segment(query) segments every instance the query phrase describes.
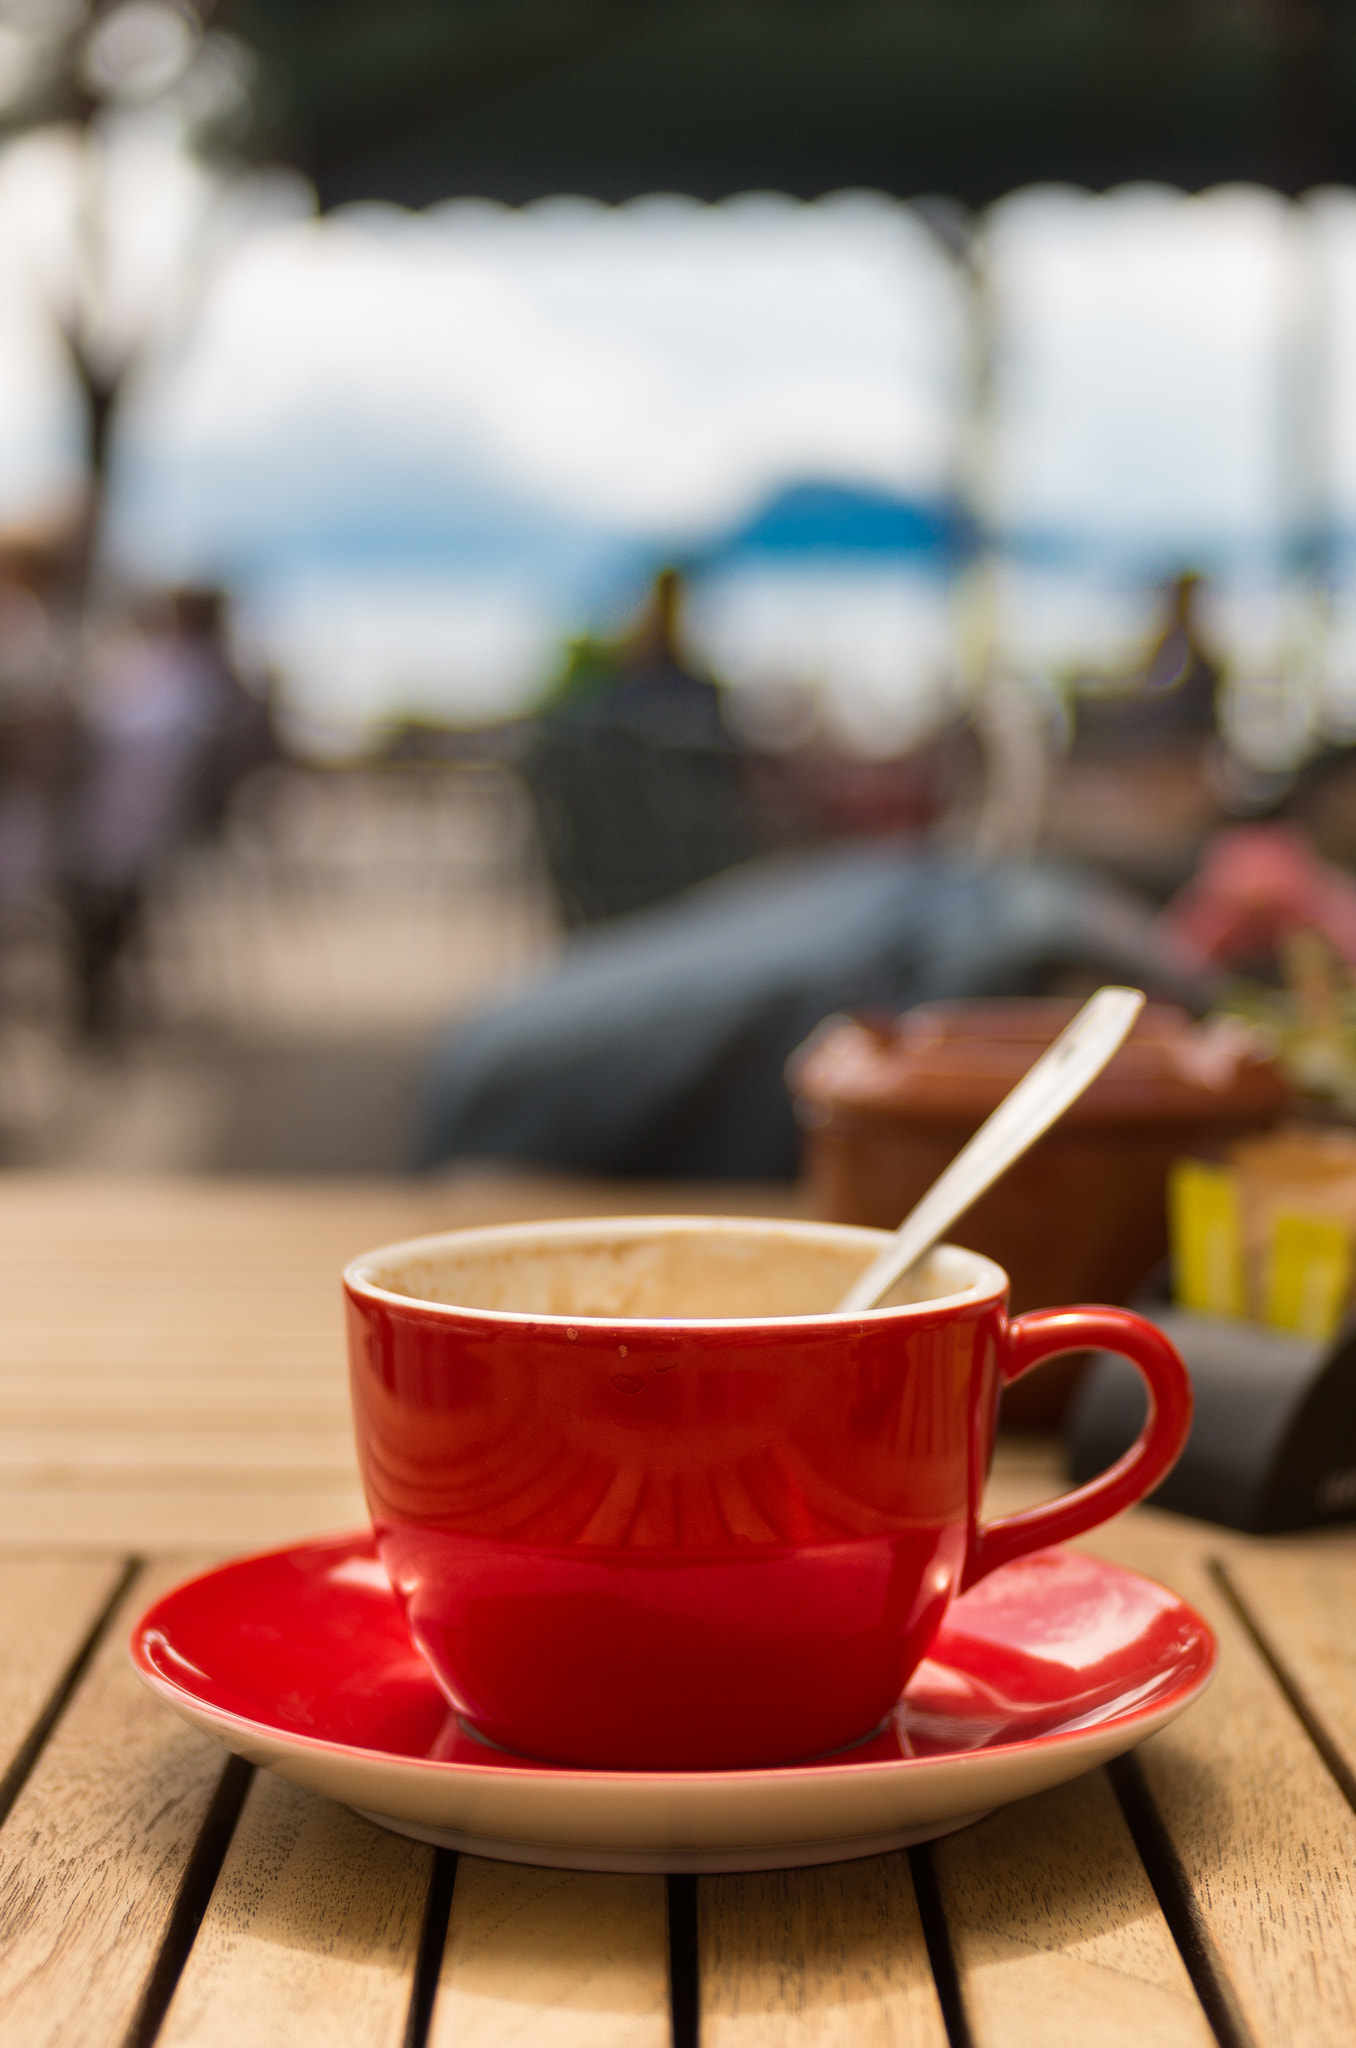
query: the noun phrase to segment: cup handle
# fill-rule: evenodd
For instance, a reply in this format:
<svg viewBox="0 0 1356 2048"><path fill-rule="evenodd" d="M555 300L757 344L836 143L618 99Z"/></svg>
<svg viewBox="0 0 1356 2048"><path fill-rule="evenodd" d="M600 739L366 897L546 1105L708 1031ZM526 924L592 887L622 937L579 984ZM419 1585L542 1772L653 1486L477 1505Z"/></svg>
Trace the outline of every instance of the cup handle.
<svg viewBox="0 0 1356 2048"><path fill-rule="evenodd" d="M1149 1397L1146 1422L1134 1444L1111 1466L1091 1481L1056 1499L974 1528L960 1589L964 1590L994 1569L1031 1550L1073 1538L1143 1498L1169 1470L1184 1447L1190 1429L1193 1401L1190 1377L1178 1351L1155 1325L1130 1311L1111 1307L1082 1307L1035 1311L1014 1319L1007 1327L1007 1343L1000 1367L1003 1384L1011 1383L1044 1359L1074 1350L1105 1349L1127 1358L1143 1376Z"/></svg>

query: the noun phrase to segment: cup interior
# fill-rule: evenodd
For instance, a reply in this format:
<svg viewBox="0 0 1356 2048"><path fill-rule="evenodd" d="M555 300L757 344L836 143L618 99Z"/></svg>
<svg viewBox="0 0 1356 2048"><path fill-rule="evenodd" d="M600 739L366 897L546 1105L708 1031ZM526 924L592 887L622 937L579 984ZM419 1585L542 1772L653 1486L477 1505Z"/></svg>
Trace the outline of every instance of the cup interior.
<svg viewBox="0 0 1356 2048"><path fill-rule="evenodd" d="M831 1316L844 1291L889 1239L885 1232L825 1224L739 1218L657 1217L557 1222L468 1230L384 1248L354 1261L345 1276L356 1289L491 1315L547 1317L576 1321L610 1320L683 1322L796 1320ZM993 1262L960 1247L944 1245L896 1286L878 1312L913 1305L949 1303L998 1295L1007 1278Z"/></svg>

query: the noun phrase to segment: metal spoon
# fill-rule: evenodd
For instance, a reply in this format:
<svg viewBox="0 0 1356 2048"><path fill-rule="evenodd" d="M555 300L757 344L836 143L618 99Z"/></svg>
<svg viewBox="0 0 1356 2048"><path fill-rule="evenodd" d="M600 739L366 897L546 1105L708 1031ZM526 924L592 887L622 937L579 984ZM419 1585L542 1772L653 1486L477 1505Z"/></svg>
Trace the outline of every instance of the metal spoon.
<svg viewBox="0 0 1356 2048"><path fill-rule="evenodd" d="M877 1307L894 1285L939 1241L945 1231L1054 1123L1098 1075L1124 1041L1145 1001L1140 990L1108 985L1093 996L971 1138L900 1225L892 1241L845 1293L834 1312L857 1312Z"/></svg>

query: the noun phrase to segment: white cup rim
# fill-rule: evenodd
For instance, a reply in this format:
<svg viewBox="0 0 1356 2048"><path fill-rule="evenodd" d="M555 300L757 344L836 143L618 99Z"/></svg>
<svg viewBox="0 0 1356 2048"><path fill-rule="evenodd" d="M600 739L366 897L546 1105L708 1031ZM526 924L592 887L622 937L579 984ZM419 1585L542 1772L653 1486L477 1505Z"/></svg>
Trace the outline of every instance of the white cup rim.
<svg viewBox="0 0 1356 2048"><path fill-rule="evenodd" d="M358 1255L343 1268L343 1283L356 1298L448 1322L586 1330L703 1330L841 1328L892 1321L906 1324L1003 1301L1009 1284L1005 1271L987 1256L948 1242L929 1254L950 1266L967 1261L972 1276L965 1284L920 1300L868 1310L724 1317L595 1316L474 1307L429 1299L383 1283L379 1276L406 1260L425 1259L451 1247L486 1250L545 1241L563 1247L646 1236L721 1233L799 1237L808 1242L860 1243L864 1266L889 1240L891 1232L866 1227L786 1218L657 1214L556 1219L457 1228L380 1246Z"/></svg>

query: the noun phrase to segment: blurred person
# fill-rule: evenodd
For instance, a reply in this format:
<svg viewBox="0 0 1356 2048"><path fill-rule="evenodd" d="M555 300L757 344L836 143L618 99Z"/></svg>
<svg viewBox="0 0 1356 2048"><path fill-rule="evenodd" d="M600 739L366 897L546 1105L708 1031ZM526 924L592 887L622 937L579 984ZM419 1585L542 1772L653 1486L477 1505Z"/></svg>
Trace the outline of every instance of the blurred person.
<svg viewBox="0 0 1356 2048"><path fill-rule="evenodd" d="M78 636L73 613L65 601L64 553L60 541L12 540L0 545L0 907L26 906L41 898L56 880L59 807L74 764L76 727L74 685L78 664Z"/></svg>
<svg viewBox="0 0 1356 2048"><path fill-rule="evenodd" d="M1274 976L1290 940L1299 932L1317 933L1351 969L1356 969L1356 878L1320 858L1307 833L1289 822L1237 825L1212 836L1195 876L1169 901L1161 922L1202 969L1224 968L1256 976Z"/></svg>
<svg viewBox="0 0 1356 2048"><path fill-rule="evenodd" d="M125 629L98 645L88 663L80 706L83 767L71 795L64 849L64 895L76 935L84 1030L97 1036L116 1023L116 968L138 926L149 886L175 852L219 823L235 780L266 752L267 708L243 686L226 652L223 595L218 591L186 589L142 600Z"/></svg>
<svg viewBox="0 0 1356 2048"><path fill-rule="evenodd" d="M1139 706L1143 730L1152 745L1179 735L1188 742L1211 737L1217 732L1221 669L1202 641L1199 610L1206 580L1197 572L1182 572L1164 586L1160 630L1143 665L1129 677L1127 695L1131 703Z"/></svg>
<svg viewBox="0 0 1356 2048"><path fill-rule="evenodd" d="M1324 1103L1324 1118L1335 1111L1349 1119L1356 1106L1356 877L1323 857L1303 828L1281 819L1222 830L1210 842L1196 876L1168 905L1160 922L1203 971L1229 971L1224 1003L1251 1022L1261 1024L1277 1048L1284 1070L1301 1096Z"/></svg>
<svg viewBox="0 0 1356 2048"><path fill-rule="evenodd" d="M1268 814L1303 828L1322 858L1356 871L1356 745L1348 741L1322 746L1292 770L1279 772L1274 778L1275 797Z"/></svg>
<svg viewBox="0 0 1356 2048"><path fill-rule="evenodd" d="M203 702L214 706L205 744L200 754L190 808L190 826L193 836L207 836L223 824L234 789L252 769L278 756L270 686L265 678L244 680L229 650L227 596L220 588L183 586L170 593L174 637L181 661L196 668Z"/></svg>
<svg viewBox="0 0 1356 2048"><path fill-rule="evenodd" d="M1204 579L1185 571L1165 585L1158 622L1145 658L1124 675L1093 693L1083 689L1073 700L1070 748L1054 776L1042 836L1048 850L1087 860L1164 902L1193 872L1209 833L1227 820L1227 796L1218 726L1221 668L1205 645L1199 621Z"/></svg>
<svg viewBox="0 0 1356 2048"><path fill-rule="evenodd" d="M761 844L745 782L742 749L724 724L719 687L691 661L681 644L682 575L666 567L655 578L644 609L632 630L617 640L585 639L573 643L562 672L544 704L521 765L566 926L578 927L642 909L755 854Z"/></svg>
<svg viewBox="0 0 1356 2048"><path fill-rule="evenodd" d="M1217 733L1221 669L1202 641L1199 604L1206 584L1197 572L1181 572L1163 587L1156 632L1143 662L1096 694L1080 694L1074 710L1073 753L1085 756L1156 754L1178 747L1191 752Z"/></svg>
<svg viewBox="0 0 1356 2048"><path fill-rule="evenodd" d="M683 573L672 565L657 571L641 611L629 631L612 640L583 635L571 643L565 667L544 705L548 713L607 709L619 722L668 742L719 745L726 737L717 684L693 665L681 644L681 616L685 593Z"/></svg>

